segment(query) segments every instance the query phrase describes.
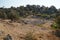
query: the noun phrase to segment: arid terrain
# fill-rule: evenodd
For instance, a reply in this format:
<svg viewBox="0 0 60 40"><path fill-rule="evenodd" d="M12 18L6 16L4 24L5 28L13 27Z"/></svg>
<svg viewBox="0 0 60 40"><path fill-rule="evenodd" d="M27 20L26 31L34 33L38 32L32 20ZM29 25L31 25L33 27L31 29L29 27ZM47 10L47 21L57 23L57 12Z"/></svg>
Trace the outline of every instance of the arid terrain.
<svg viewBox="0 0 60 40"><path fill-rule="evenodd" d="M53 22L51 21L47 21L44 23L40 25L42 26L39 26L35 24L26 23L20 22L21 23L16 22L12 22L9 20L0 20L0 40L4 40L3 39L7 34L11 34L10 35L12 38L12 40L25 40L25 37L27 33L32 32L32 34L35 36L32 38L35 38L35 40L60 40L59 38L52 34L52 30L53 31L50 26ZM33 19L27 19L31 21ZM34 18L33 20L35 20Z"/></svg>

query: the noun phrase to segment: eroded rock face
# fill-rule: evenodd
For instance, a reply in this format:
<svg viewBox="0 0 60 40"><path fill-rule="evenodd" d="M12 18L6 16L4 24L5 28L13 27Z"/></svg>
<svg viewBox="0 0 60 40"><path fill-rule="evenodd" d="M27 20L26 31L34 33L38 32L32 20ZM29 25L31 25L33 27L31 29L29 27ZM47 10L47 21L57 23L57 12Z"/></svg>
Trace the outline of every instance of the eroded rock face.
<svg viewBox="0 0 60 40"><path fill-rule="evenodd" d="M43 24L48 20L40 19L33 19L35 18L31 19L25 18L26 19L22 19L21 21L26 24Z"/></svg>

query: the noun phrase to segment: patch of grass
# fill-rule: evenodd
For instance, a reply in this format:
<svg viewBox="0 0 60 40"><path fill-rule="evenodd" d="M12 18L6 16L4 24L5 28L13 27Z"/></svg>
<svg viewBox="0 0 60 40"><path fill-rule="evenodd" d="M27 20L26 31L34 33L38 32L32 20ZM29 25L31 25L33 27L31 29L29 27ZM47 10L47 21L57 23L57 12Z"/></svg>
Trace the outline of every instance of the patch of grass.
<svg viewBox="0 0 60 40"><path fill-rule="evenodd" d="M36 24L37 26L42 27L42 24Z"/></svg>
<svg viewBox="0 0 60 40"><path fill-rule="evenodd" d="M25 40L36 40L34 36L33 37L33 32L30 32L25 35Z"/></svg>
<svg viewBox="0 0 60 40"><path fill-rule="evenodd" d="M58 29L57 25L58 24L54 23L50 26L54 29Z"/></svg>

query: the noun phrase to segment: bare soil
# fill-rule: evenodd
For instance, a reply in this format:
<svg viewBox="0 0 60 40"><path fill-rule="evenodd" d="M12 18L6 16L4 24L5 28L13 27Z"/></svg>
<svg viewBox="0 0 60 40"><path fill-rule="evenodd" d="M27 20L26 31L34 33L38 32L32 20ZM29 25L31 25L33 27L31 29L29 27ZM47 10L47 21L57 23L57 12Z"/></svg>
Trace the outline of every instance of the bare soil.
<svg viewBox="0 0 60 40"><path fill-rule="evenodd" d="M23 24L23 23L17 23L17 22L9 22L9 20L0 20L0 31L1 33L0 33L0 40L3 40L3 39L7 34L10 34L12 38L12 40L24 40L25 35L29 32L33 32L34 35L35 35L36 40L60 40L59 38L52 34L52 32L53 30L51 29L50 25L52 24L52 21L48 21L42 25L42 27L37 26L32 24ZM1 32L2 31L2 32Z"/></svg>

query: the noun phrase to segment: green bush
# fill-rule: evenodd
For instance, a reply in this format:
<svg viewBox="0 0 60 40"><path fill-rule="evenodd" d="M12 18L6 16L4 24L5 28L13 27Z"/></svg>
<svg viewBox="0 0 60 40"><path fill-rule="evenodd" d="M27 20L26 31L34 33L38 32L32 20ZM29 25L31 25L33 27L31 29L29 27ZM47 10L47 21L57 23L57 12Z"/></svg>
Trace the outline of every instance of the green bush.
<svg viewBox="0 0 60 40"><path fill-rule="evenodd" d="M58 28L56 23L55 23L50 26L54 29L57 29Z"/></svg>
<svg viewBox="0 0 60 40"><path fill-rule="evenodd" d="M56 18L55 23L54 22L51 26L56 29L60 29L60 16Z"/></svg>
<svg viewBox="0 0 60 40"><path fill-rule="evenodd" d="M9 14L8 12L8 19L15 20L19 19L19 15L17 11L15 10L11 10Z"/></svg>

